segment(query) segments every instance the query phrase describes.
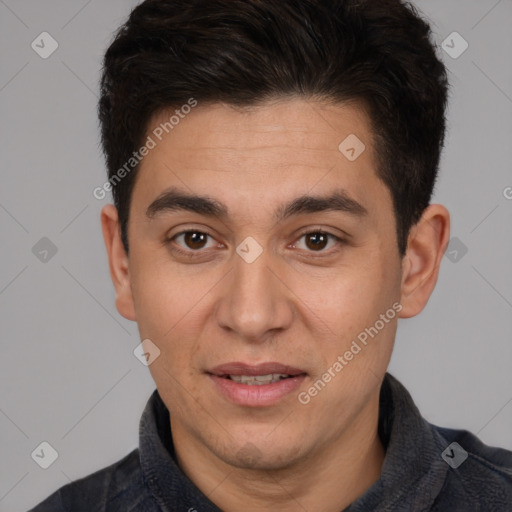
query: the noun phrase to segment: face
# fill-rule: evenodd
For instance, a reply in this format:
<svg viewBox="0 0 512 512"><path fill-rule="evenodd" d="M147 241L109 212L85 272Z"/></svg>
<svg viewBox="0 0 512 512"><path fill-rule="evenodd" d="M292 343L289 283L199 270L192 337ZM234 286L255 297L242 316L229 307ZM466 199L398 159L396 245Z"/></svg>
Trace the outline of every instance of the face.
<svg viewBox="0 0 512 512"><path fill-rule="evenodd" d="M182 435L213 457L238 467L281 468L312 456L358 427L378 402L378 390L390 359L401 296L401 260L398 253L391 193L377 175L370 123L363 111L353 106L290 99L241 110L221 104L197 106L160 140L142 161L133 192L129 223L128 291L118 293L118 307L123 315L137 321L141 339L151 339L161 353L149 367L161 396L170 411L173 435ZM148 136L170 117L168 111L152 118ZM352 133L365 145L365 150L352 139L338 147Z"/></svg>

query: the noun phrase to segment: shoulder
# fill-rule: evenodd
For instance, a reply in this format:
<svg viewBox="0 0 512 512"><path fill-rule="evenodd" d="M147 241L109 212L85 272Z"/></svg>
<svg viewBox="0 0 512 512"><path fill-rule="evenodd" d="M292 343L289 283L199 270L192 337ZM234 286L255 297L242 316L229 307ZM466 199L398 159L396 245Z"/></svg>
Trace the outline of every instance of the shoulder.
<svg viewBox="0 0 512 512"><path fill-rule="evenodd" d="M442 494L448 495L453 498L462 497L470 501L474 510L512 510L512 452L505 449L486 445L475 435L465 430L458 430L440 427L432 425L444 444L443 458L449 467Z"/></svg>
<svg viewBox="0 0 512 512"><path fill-rule="evenodd" d="M129 510L137 510L137 505L151 498L145 487L140 466L139 450L135 449L119 461L82 478L63 486L28 512L79 512L124 510L127 504L133 507Z"/></svg>

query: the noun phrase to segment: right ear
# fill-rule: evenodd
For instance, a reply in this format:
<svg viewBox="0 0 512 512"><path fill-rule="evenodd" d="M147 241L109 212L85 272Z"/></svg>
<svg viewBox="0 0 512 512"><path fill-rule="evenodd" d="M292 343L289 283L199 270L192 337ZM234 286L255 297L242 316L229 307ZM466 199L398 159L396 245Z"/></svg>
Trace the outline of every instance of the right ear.
<svg viewBox="0 0 512 512"><path fill-rule="evenodd" d="M114 205L108 204L102 208L101 215L101 222L104 240L108 256L110 273L111 277L116 293L116 307L119 313L128 320L136 321L136 317L131 287L129 268L129 259L122 242L118 213Z"/></svg>

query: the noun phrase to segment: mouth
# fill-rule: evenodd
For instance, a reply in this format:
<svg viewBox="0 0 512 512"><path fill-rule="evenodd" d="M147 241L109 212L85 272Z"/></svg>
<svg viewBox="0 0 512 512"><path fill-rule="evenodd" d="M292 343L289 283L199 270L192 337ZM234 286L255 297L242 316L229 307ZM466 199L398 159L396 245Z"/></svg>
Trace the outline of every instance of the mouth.
<svg viewBox="0 0 512 512"><path fill-rule="evenodd" d="M273 406L298 387L306 377L307 373L303 370L291 366L273 362L256 365L251 365L239 362L235 362L218 366L206 372L211 377L216 389L225 398L238 405L252 407Z"/></svg>
<svg viewBox="0 0 512 512"><path fill-rule="evenodd" d="M230 375L220 376L223 378L229 379L240 384L251 385L257 385L259 386L268 384L272 384L279 381L283 379L290 378L291 376L287 374L268 374L266 375L258 375L254 376L244 375Z"/></svg>

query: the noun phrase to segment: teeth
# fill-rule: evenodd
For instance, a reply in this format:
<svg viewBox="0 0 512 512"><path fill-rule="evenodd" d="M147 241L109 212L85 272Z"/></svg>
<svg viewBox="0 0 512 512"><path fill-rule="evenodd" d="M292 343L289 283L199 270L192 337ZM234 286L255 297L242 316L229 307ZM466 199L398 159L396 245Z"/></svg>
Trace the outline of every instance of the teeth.
<svg viewBox="0 0 512 512"><path fill-rule="evenodd" d="M290 376L286 374L269 374L267 375L256 376L234 375L230 375L229 378L235 382L244 384L249 385L262 385L269 384L277 382L283 378Z"/></svg>

